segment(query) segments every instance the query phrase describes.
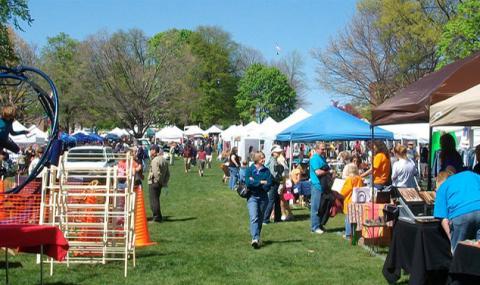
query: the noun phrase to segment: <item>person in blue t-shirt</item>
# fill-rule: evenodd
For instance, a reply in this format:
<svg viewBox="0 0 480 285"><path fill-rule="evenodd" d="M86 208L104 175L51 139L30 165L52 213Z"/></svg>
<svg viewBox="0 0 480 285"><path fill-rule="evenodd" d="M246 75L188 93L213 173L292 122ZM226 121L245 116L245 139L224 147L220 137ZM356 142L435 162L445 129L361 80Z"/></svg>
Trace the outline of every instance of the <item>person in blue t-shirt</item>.
<svg viewBox="0 0 480 285"><path fill-rule="evenodd" d="M470 239L480 239L480 175L470 171L463 171L448 178L441 184L437 191L434 209L434 217L442 219L441 225L451 240L452 253L454 251L459 241Z"/></svg>
<svg viewBox="0 0 480 285"><path fill-rule="evenodd" d="M324 231L320 227L320 218L318 215L318 211L320 207L321 200L321 196L323 191L320 180L322 178L320 177L328 174L328 170L325 169L329 167L325 159L326 151L326 147L324 143L317 143L315 147L315 151L313 155L310 159L309 165L310 171L310 178L312 187L311 190L311 214L311 229L312 233L322 234Z"/></svg>

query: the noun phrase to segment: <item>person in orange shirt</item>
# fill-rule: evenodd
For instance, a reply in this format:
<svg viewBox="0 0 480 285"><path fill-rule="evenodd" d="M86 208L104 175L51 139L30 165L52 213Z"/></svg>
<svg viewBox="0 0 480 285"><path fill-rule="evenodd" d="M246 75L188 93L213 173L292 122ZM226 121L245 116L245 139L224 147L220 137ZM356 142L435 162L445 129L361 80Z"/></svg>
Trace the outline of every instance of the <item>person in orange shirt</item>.
<svg viewBox="0 0 480 285"><path fill-rule="evenodd" d="M373 184L376 189L381 190L386 186L391 185L391 168L390 157L388 149L383 141L374 141L373 148L375 155L373 161L373 169L371 168L365 172L361 176L362 178L368 176L373 172Z"/></svg>
<svg viewBox="0 0 480 285"><path fill-rule="evenodd" d="M350 238L351 234L351 230L350 223L348 217L348 207L351 202L353 190L353 188L358 187L363 187L363 181L359 174L359 171L357 166L353 164L348 164L346 168L347 177L343 186L340 193L344 197L343 206L343 211L345 215L345 233L344 238Z"/></svg>

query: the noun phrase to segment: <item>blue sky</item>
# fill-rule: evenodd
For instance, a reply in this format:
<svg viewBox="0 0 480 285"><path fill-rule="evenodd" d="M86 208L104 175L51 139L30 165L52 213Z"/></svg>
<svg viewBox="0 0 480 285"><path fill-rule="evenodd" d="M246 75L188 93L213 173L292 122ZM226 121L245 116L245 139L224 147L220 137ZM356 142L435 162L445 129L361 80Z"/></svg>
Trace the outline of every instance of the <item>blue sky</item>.
<svg viewBox="0 0 480 285"><path fill-rule="evenodd" d="M29 7L34 21L30 27L24 25L25 32L18 32L26 41L35 44L40 48L46 43L46 39L63 32L79 40L102 29L112 32L121 29L140 28L149 36L173 28L195 29L199 25L217 25L232 35L233 40L244 45L260 50L267 60L278 59L283 55L295 50L301 53L306 64L304 70L309 88L307 92L305 109L310 112L317 112L331 102L329 96L315 81L315 63L308 53L314 48L324 48L330 38L335 36L336 32L342 29L354 13L356 0L180 0L174 1L156 0L29 0ZM277 56L275 46L281 46L282 52Z"/></svg>

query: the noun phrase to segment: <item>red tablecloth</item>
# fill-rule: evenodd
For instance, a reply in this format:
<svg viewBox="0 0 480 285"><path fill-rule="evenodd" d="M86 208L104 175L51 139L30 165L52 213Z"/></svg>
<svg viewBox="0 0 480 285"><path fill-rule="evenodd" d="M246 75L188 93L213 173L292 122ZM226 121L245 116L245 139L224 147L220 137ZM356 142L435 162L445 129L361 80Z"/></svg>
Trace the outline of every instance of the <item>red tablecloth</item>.
<svg viewBox="0 0 480 285"><path fill-rule="evenodd" d="M43 245L44 251L45 254L61 262L65 257L68 251L69 245L62 232L57 227L42 225L30 225L12 224L10 225L0 225L0 247L15 248L22 252L35 253L40 253L40 246Z"/></svg>

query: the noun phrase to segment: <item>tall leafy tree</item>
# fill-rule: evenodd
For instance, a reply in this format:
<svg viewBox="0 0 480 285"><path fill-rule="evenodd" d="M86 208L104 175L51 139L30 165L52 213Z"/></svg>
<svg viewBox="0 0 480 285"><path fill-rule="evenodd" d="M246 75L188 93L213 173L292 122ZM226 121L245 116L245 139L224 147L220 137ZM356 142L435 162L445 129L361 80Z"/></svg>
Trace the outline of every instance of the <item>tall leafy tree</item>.
<svg viewBox="0 0 480 285"><path fill-rule="evenodd" d="M195 71L197 77L197 90L200 95L198 113L194 115L198 121L202 122L206 125L217 124L227 124L233 122L237 117L234 95L237 88L238 79L234 72L233 66L231 60L232 53L238 48L238 44L232 41L230 34L217 27L199 27L193 35L191 43L193 55L200 60Z"/></svg>
<svg viewBox="0 0 480 285"><path fill-rule="evenodd" d="M183 125L189 123L202 123L207 126L215 123L224 124L230 123L236 119L237 115L234 105L234 95L236 91L238 79L232 59L239 45L232 41L230 35L217 27L200 27L194 31L184 30L172 30L157 34L149 41L152 46L161 45L174 50L174 55L178 63L188 67L187 72L183 72L177 83L175 92L166 99L173 106L169 121L178 122Z"/></svg>
<svg viewBox="0 0 480 285"><path fill-rule="evenodd" d="M78 119L83 111L84 100L81 96L78 79L80 62L78 57L79 51L79 42L63 32L56 36L47 38L47 44L41 51L43 66L45 70L54 81L59 93L61 97L60 112L60 122L66 130L73 129L75 123L80 121Z"/></svg>
<svg viewBox="0 0 480 285"><path fill-rule="evenodd" d="M458 12L445 26L439 42L438 54L441 60L439 68L458 59L463 58L477 51L480 51L480 1L476 0L466 0L458 5Z"/></svg>
<svg viewBox="0 0 480 285"><path fill-rule="evenodd" d="M254 64L247 69L244 77L239 81L238 93L235 97L236 101L236 106L241 118L244 122L255 120L262 121L269 116L278 121L283 119L293 112L297 101L296 94L293 88L289 85L287 77L281 71L274 67L270 67L260 64Z"/></svg>
<svg viewBox="0 0 480 285"><path fill-rule="evenodd" d="M27 3L29 1L23 0L9 0L7 1L0 1L0 65L14 65L17 63L18 59L14 51L13 44L10 37L10 33L8 25L13 25L13 27L22 31L21 22L25 22L30 25L33 20L30 15Z"/></svg>
<svg viewBox="0 0 480 285"><path fill-rule="evenodd" d="M172 29L167 31L158 33L149 39L149 45L151 49L157 49L160 47L171 51L172 55L175 60L171 61L171 69L176 69L176 74L175 79L171 82L172 86L171 91L164 99L166 107L157 118L156 123L166 123L180 125L185 125L189 124L199 108L199 94L196 89L196 67L198 63L198 59L193 55L190 42L194 31L184 29L180 30L176 29Z"/></svg>

